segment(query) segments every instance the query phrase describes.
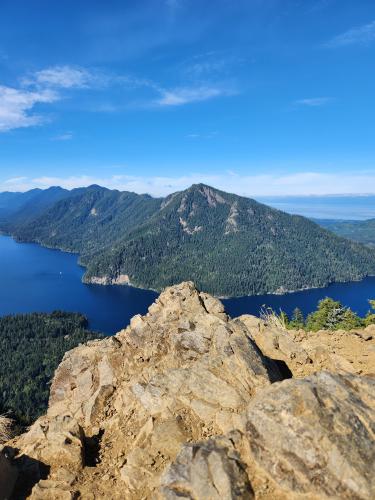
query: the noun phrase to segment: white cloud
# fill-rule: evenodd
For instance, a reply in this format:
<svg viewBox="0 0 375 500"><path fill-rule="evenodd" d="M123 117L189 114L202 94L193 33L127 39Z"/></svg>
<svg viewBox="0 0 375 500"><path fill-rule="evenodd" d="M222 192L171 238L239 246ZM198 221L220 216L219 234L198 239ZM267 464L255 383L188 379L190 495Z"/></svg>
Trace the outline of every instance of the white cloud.
<svg viewBox="0 0 375 500"><path fill-rule="evenodd" d="M198 173L179 177L115 175L107 177L81 176L58 177L20 178L9 179L0 183L0 191L22 191L36 187L45 188L55 185L59 185L68 189L97 184L113 189L143 193L148 193L154 196L163 196L186 188L195 183L204 183L226 191L249 197L288 195L296 195L361 194L369 192L369 186L375 186L375 173L361 172L354 174L336 173L303 172L286 175L269 174L247 175L240 175L233 172L228 172L215 175Z"/></svg>
<svg viewBox="0 0 375 500"><path fill-rule="evenodd" d="M139 101L133 103L134 106L147 107L164 107L177 106L206 100L221 96L233 95L237 92L227 85L196 84L192 83L184 86L168 89L151 80L134 77L127 75L113 75L65 65L66 66L53 66L36 72L21 80L21 88L14 88L0 85L0 133L18 128L36 126L48 120L44 117L32 111L38 103L52 103L67 96L62 91L92 88L104 88L110 85L121 85L133 89L142 87L150 89L154 95L149 97L146 102ZM124 109L124 107L113 104L96 105L94 111L114 111ZM68 140L72 137L64 133L58 140Z"/></svg>
<svg viewBox="0 0 375 500"><path fill-rule="evenodd" d="M82 68L76 68L68 66L55 66L37 72L30 76L21 80L21 88L16 88L5 86L0 86L0 132L5 132L14 129L34 126L47 122L46 117L35 113L33 110L36 105L43 103L50 104L63 98L62 94L59 91L63 89L80 89L89 87L91 85L104 84L107 80L105 76L92 73ZM59 139L66 140L71 138L66 134Z"/></svg>
<svg viewBox="0 0 375 500"><path fill-rule="evenodd" d="M332 101L332 99L328 97L319 97L315 98L309 98L297 100L296 99L295 104L305 106L313 107L317 107L322 106Z"/></svg>
<svg viewBox="0 0 375 500"><path fill-rule="evenodd" d="M370 22L370 23L357 27L352 28L343 33L336 36L329 41L325 46L331 48L337 48L344 47L352 45L366 45L374 41L375 41L375 21Z"/></svg>
<svg viewBox="0 0 375 500"><path fill-rule="evenodd" d="M44 86L62 88L85 88L89 87L92 81L96 79L96 76L84 68L76 67L66 66L56 66L44 69L35 73L28 83L35 83Z"/></svg>
<svg viewBox="0 0 375 500"><path fill-rule="evenodd" d="M162 90L160 98L156 100L156 104L160 106L177 106L195 102L203 101L221 96L231 95L235 92L229 89L211 86L201 86L197 87L182 87L169 90Z"/></svg>
<svg viewBox="0 0 375 500"><path fill-rule="evenodd" d="M0 132L4 132L12 129L33 126L43 123L46 118L31 112L36 105L42 103L51 103L56 101L59 97L55 91L48 89L43 89L35 91L31 91L4 86L0 86Z"/></svg>

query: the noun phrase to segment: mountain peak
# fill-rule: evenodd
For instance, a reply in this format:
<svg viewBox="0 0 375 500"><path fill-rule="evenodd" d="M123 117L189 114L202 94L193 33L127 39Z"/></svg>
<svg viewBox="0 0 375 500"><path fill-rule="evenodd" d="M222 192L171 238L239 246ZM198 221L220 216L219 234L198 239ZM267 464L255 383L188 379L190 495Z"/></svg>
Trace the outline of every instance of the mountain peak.
<svg viewBox="0 0 375 500"><path fill-rule="evenodd" d="M224 193L217 189L199 182L198 184L194 184L184 192L183 192L185 196L190 194L198 194L205 198L209 206L215 207L219 204L223 204L228 203L225 197L226 193Z"/></svg>

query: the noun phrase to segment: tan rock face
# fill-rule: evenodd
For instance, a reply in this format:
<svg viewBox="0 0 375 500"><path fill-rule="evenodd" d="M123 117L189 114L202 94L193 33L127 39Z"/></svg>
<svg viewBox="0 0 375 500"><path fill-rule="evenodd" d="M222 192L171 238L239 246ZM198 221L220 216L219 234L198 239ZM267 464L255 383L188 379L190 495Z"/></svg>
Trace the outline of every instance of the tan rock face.
<svg viewBox="0 0 375 500"><path fill-rule="evenodd" d="M195 499L201 498L214 500L231 499L238 499L249 500L255 497L246 470L246 466L242 461L233 443L236 438L236 433L232 433L228 436L193 444L187 444L183 447L176 460L169 468L164 475L161 482L160 497L169 500L176 500L181 497Z"/></svg>
<svg viewBox="0 0 375 500"><path fill-rule="evenodd" d="M244 315L236 319L245 325L264 355L276 360L284 361L295 377L302 377L322 370L326 370L339 373L354 373L375 376L375 336L371 333L375 328L374 324L362 330L344 331L320 331L316 332L290 331L275 328L266 324L258 318L248 315Z"/></svg>
<svg viewBox="0 0 375 500"><path fill-rule="evenodd" d="M47 415L38 419L28 432L7 444L19 453L15 458L21 476L29 478L24 485L17 484L18 491L35 499L73 498L94 499L114 499L189 498L193 499L278 498L371 498L374 457L374 389L372 380L348 375L338 356L340 376L324 374L277 383L288 373L300 377L322 366L317 354L311 355L317 345L307 345L305 333L277 331L269 328L257 318L246 316L233 320L228 318L220 301L196 290L191 282L168 288L150 308L147 316L134 316L129 327L113 337L83 345L67 353L54 376ZM353 334L359 342L371 347L371 342ZM285 362L282 366L271 359Z"/></svg>
<svg viewBox="0 0 375 500"><path fill-rule="evenodd" d="M146 317L135 316L128 328L114 337L80 346L66 354L54 377L47 416L37 421L28 433L18 440L17 445L25 454L51 466L49 481L56 481L58 469L78 472L73 487L83 495L105 498L109 486L114 498L140 498L152 495L159 485L160 477L166 468L176 457L183 444L224 433L238 426L249 401L259 390L282 378L276 365L262 355L243 324L229 320L221 303L209 295L197 291L192 283L184 283L166 290L150 308ZM97 467L85 466L86 440L100 435L100 450L96 455ZM93 474L99 470L106 479L99 485L93 481ZM43 483L45 496L49 483ZM58 482L54 487L62 489Z"/></svg>
<svg viewBox="0 0 375 500"><path fill-rule="evenodd" d="M244 438L243 458L252 468L253 484L263 476L265 480L263 486L279 492L293 492L297 497L307 494L315 495L319 498L369 499L375 496L375 379L350 375L336 375L322 372L301 380L289 380L275 384L253 399L247 411Z"/></svg>
<svg viewBox="0 0 375 500"><path fill-rule="evenodd" d="M271 500L278 499L321 499L336 498L352 500L373 499L375 494L375 379L350 375L336 375L322 372L304 379L285 380L263 390L249 404L241 431L229 432L226 438L217 438L192 446L185 446L163 476L162 489L165 498L177 498L185 493L186 498L219 498L213 494L216 477L211 470L211 453L216 454L215 470L219 471L227 492L222 498L250 498L253 491L256 498ZM198 491L213 495L199 497ZM247 483L242 473L246 469Z"/></svg>

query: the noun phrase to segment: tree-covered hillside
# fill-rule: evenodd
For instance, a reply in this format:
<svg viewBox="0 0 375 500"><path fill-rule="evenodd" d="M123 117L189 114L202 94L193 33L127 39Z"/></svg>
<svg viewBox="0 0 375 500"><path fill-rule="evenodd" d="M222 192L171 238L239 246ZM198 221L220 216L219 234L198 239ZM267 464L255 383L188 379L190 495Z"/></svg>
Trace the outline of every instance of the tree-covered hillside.
<svg viewBox="0 0 375 500"><path fill-rule="evenodd" d="M368 273L375 273L375 252L355 243L339 238L303 217L290 215L268 207L253 200L225 193L203 185L196 185L186 191L172 195L165 200L161 209L142 225L129 233L113 247L83 261L87 266L86 280L96 276L108 276L112 278L126 273L134 284L159 290L165 286L189 279L193 280L201 289L215 294L232 296L289 290L325 285L330 282L358 279Z"/></svg>
<svg viewBox="0 0 375 500"><path fill-rule="evenodd" d="M50 314L38 313L0 317L0 414L8 412L20 425L28 425L46 410L49 396L49 383L65 352L86 341L101 337L101 334L88 331L86 318L79 314L56 311Z"/></svg>
<svg viewBox="0 0 375 500"><path fill-rule="evenodd" d="M321 226L326 228L338 235L370 246L375 247L375 218L363 221L353 220L319 220L317 221Z"/></svg>
<svg viewBox="0 0 375 500"><path fill-rule="evenodd" d="M323 286L334 281L346 281L359 279L369 274L375 274L375 251L353 242L340 238L304 217L289 215L250 199L227 193L200 184L162 199L155 199L147 195L113 191L97 186L72 191L70 196L63 199L34 219L23 224L10 222L11 232L17 238L80 253L82 262L87 268L85 281L114 282L120 276L126 275L132 284L157 290L183 280L192 280L203 290L222 296L235 296Z"/></svg>
<svg viewBox="0 0 375 500"><path fill-rule="evenodd" d="M59 201L71 195L69 191L59 187L52 187L45 190L35 189L22 193L5 192L0 194L0 223L4 226L14 227L17 223L25 224L33 219L47 210Z"/></svg>
<svg viewBox="0 0 375 500"><path fill-rule="evenodd" d="M138 195L134 193L111 190L94 185L87 188L81 188L71 191L70 196L63 199L41 214L33 218L32 223L28 220L24 221L18 217L14 223L15 216L10 221L11 233L17 238L23 241L35 241L47 246L85 254L96 251L116 241L130 229L144 222L153 212L159 208L162 200L153 198L148 195Z"/></svg>

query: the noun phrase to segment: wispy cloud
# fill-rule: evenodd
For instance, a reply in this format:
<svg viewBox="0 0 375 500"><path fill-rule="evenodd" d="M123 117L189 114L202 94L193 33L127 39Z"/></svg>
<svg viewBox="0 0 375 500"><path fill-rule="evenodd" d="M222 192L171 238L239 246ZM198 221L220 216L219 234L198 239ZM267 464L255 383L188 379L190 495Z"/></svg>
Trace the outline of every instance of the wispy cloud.
<svg viewBox="0 0 375 500"><path fill-rule="evenodd" d="M44 89L36 91L30 91L22 89L17 89L10 87L0 86L0 132L8 131L17 128L28 127L38 125L45 122L46 118L38 114L32 112L33 108L38 104L43 103L52 103L59 99L58 93L50 89Z"/></svg>
<svg viewBox="0 0 375 500"><path fill-rule="evenodd" d="M243 57L239 57L231 52L222 50L215 51L210 51L195 55L183 61L181 64L182 71L187 78L198 80L202 78L223 77L223 75L227 76L234 73L234 67L242 64L246 61Z"/></svg>
<svg viewBox="0 0 375 500"><path fill-rule="evenodd" d="M191 133L186 135L185 137L189 139L210 139L215 138L218 134L217 130L212 132L206 133Z"/></svg>
<svg viewBox="0 0 375 500"><path fill-rule="evenodd" d="M63 98L61 91L65 89L80 89L88 87L97 77L83 68L76 68L68 66L55 66L36 72L21 80L21 84L18 88L7 86L0 86L0 132L5 132L13 129L30 127L42 124L49 120L47 117L36 112L34 108L40 104L51 104Z"/></svg>
<svg viewBox="0 0 375 500"><path fill-rule="evenodd" d="M72 139L73 139L73 133L71 132L65 132L67 133L60 134L56 136L52 137L52 139L50 140L57 141L68 141Z"/></svg>
<svg viewBox="0 0 375 500"><path fill-rule="evenodd" d="M214 83L190 80L182 86L170 88L152 80L128 75L115 75L102 72L89 70L85 68L64 65L66 66L53 66L37 71L22 78L19 88L0 86L0 133L22 127L29 127L41 124L47 121L46 117L35 112L35 108L38 104L45 103L49 104L70 96L72 91L82 91L89 88L105 90L106 88L115 86L119 89L134 89L146 88L151 92L146 101L129 101L127 105L153 108L179 106L191 103L204 101L223 96L233 95L237 92L232 85L224 83ZM111 102L110 106L97 104L94 106L95 111L113 111L125 109ZM58 140L67 140L72 138L64 133Z"/></svg>
<svg viewBox="0 0 375 500"><path fill-rule="evenodd" d="M103 177L86 176L23 178L9 179L0 183L0 190L22 191L36 187L45 188L55 185L59 185L68 189L94 184L98 184L109 188L140 193L148 193L155 196L163 196L186 188L195 183L205 183L226 191L249 197L298 195L361 194L369 192L369 186L375 186L375 173L370 172L360 172L352 174L338 173L300 172L288 175L267 174L261 175L241 175L234 172L227 172L214 175L199 173L177 177L118 175Z"/></svg>
<svg viewBox="0 0 375 500"><path fill-rule="evenodd" d="M233 95L235 93L234 89L216 86L200 86L196 87L183 87L166 90L161 90L161 97L155 101L158 106L178 106L190 103L204 101L221 96Z"/></svg>
<svg viewBox="0 0 375 500"><path fill-rule="evenodd" d="M324 45L327 47L330 48L337 48L344 47L352 45L367 45L374 41L375 41L375 20L364 25L352 28L334 37Z"/></svg>
<svg viewBox="0 0 375 500"><path fill-rule="evenodd" d="M88 87L92 79L92 75L86 70L82 68L76 68L68 66L55 66L35 73L35 82L36 82L42 85L52 86L62 88L83 88Z"/></svg>
<svg viewBox="0 0 375 500"><path fill-rule="evenodd" d="M315 98L308 98L296 100L294 104L303 106L316 107L322 106L327 104L332 101L332 98L328 97L317 97Z"/></svg>
<svg viewBox="0 0 375 500"><path fill-rule="evenodd" d="M62 66L56 65L35 72L21 79L22 86L27 87L45 87L59 89L82 89L105 86L116 81L116 76L112 75L96 70L90 70L86 68L78 66L60 65Z"/></svg>

